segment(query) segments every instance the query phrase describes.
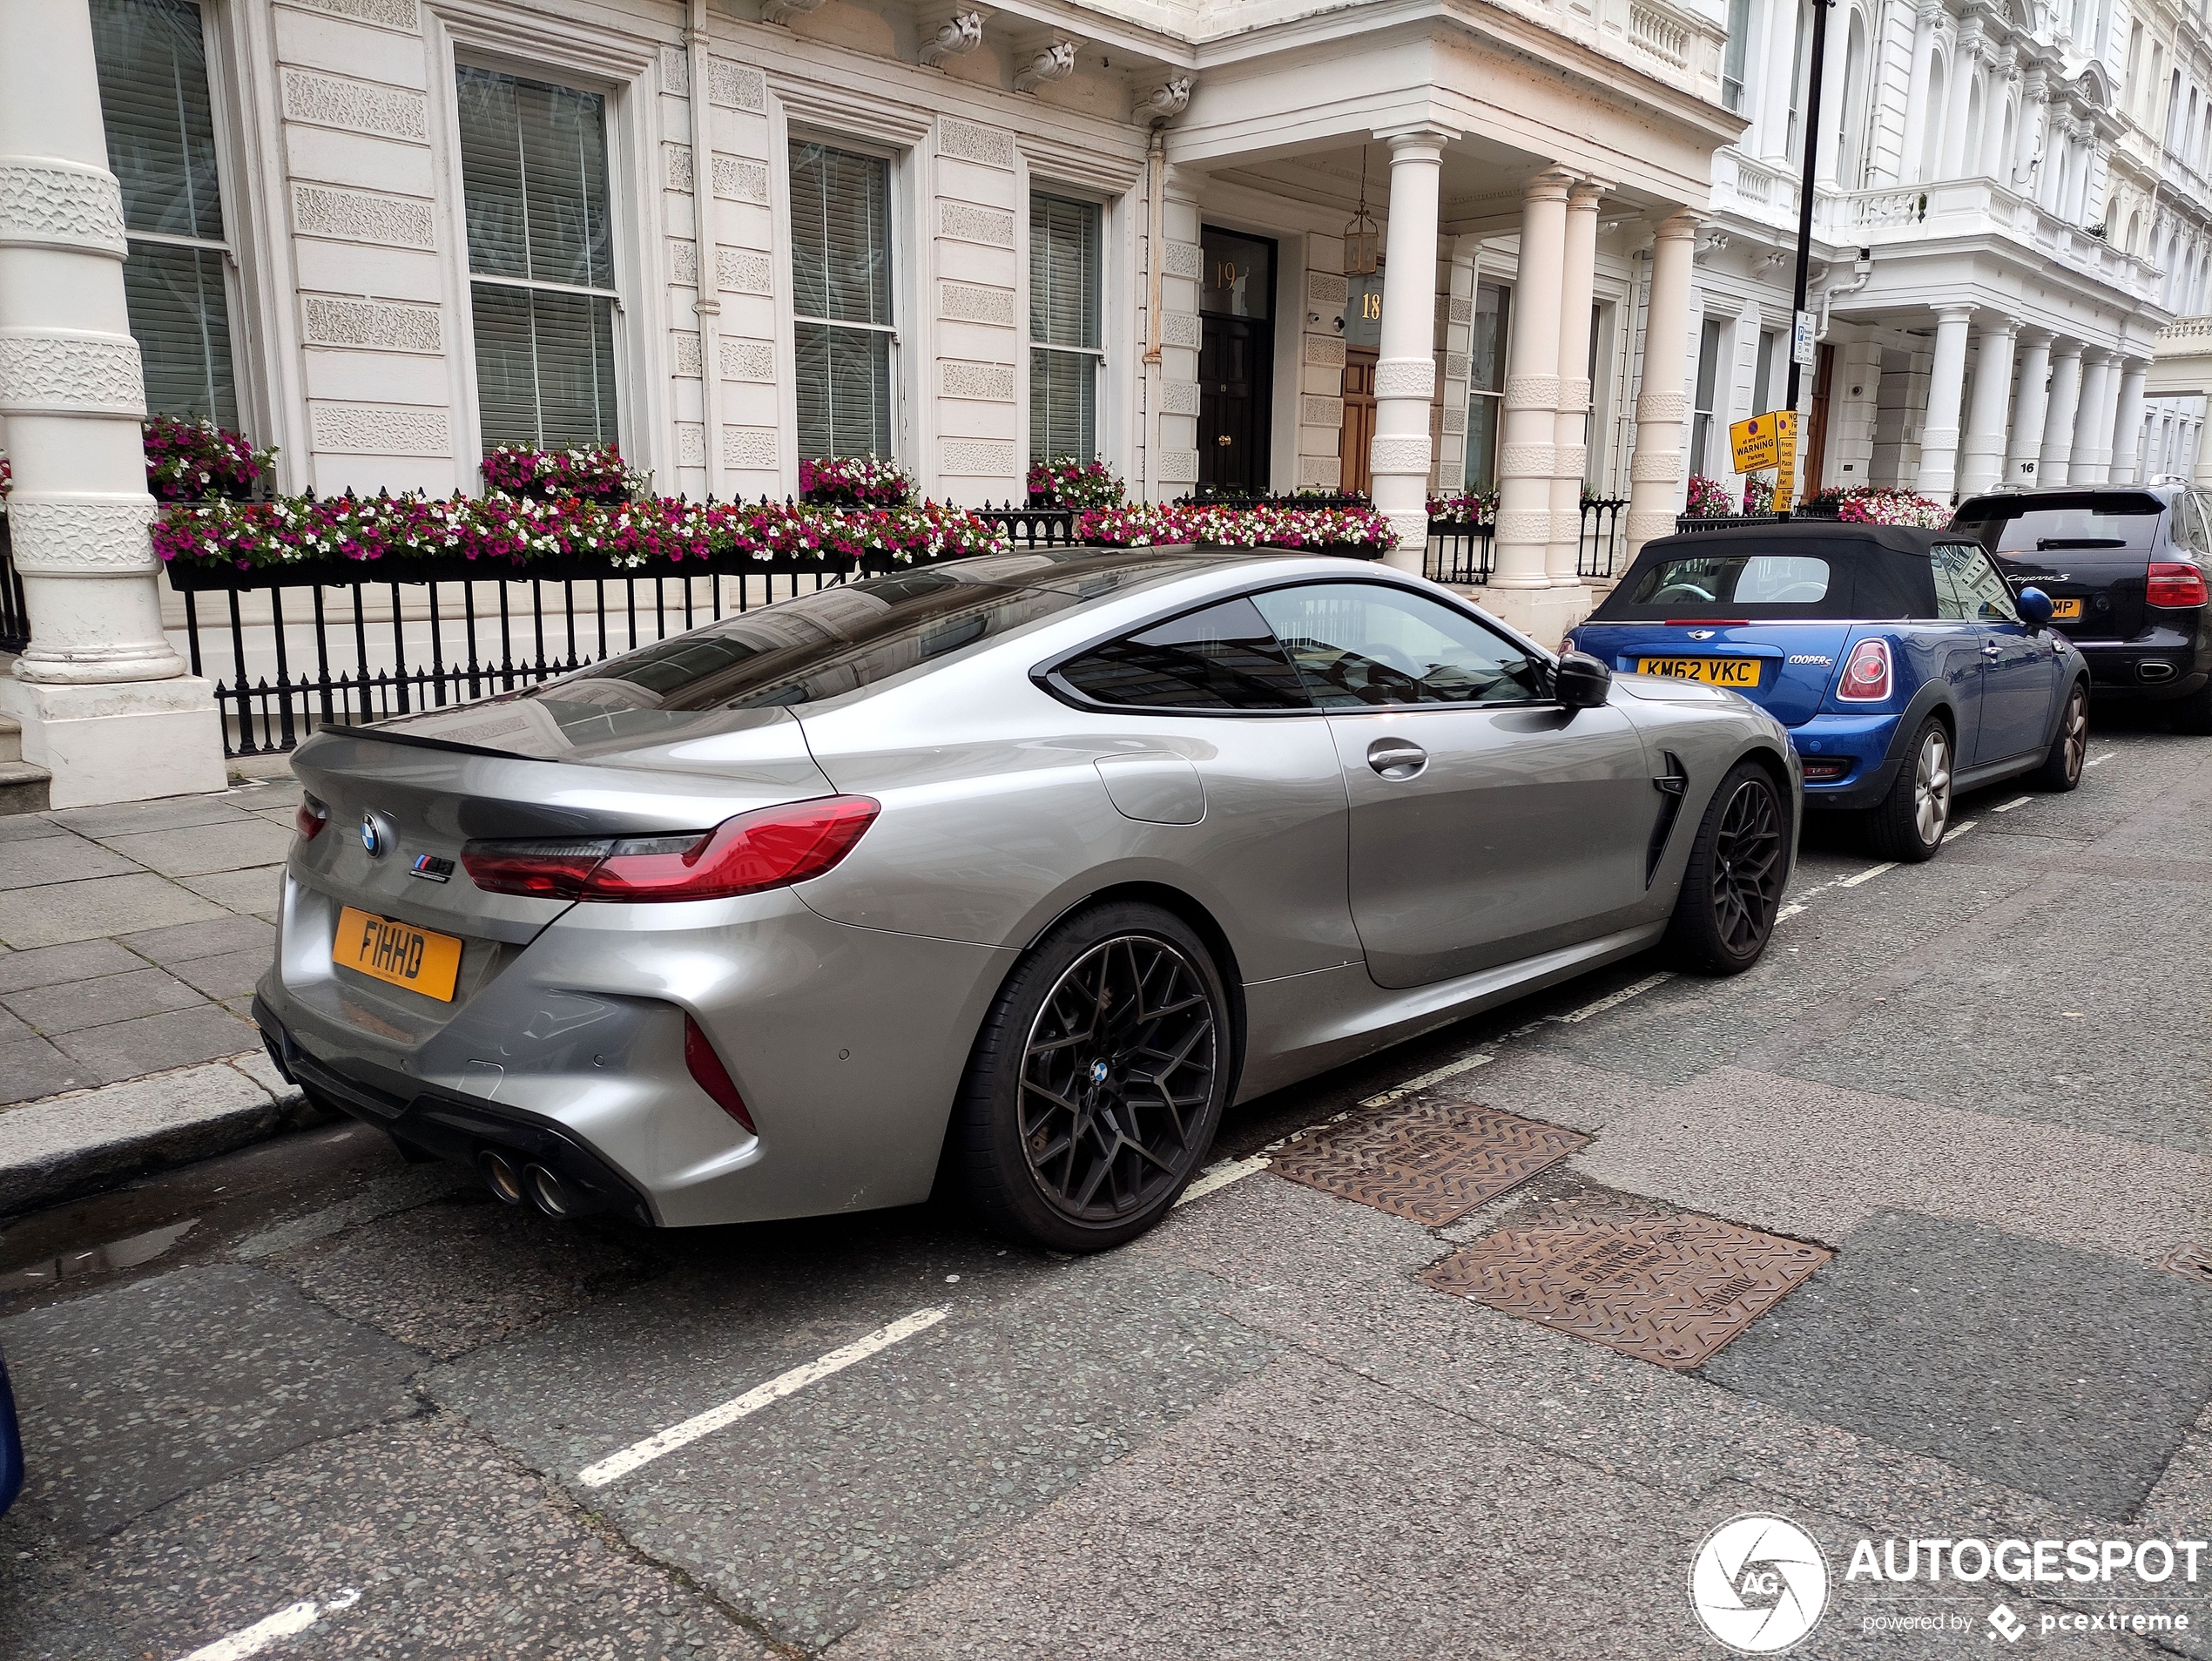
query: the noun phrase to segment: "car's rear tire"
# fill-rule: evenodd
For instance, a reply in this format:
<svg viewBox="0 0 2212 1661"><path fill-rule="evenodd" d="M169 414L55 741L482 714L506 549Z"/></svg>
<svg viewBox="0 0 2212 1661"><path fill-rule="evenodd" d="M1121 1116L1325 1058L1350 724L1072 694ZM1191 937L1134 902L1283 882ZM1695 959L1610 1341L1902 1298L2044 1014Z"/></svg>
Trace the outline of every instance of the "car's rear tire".
<svg viewBox="0 0 2212 1661"><path fill-rule="evenodd" d="M1950 823L1954 756L1951 731L1939 718L1932 714L1922 722L1904 755L1899 771L1885 797L1869 812L1867 825L1871 847L1884 859L1899 862L1924 862L1934 855Z"/></svg>
<svg viewBox="0 0 2212 1661"><path fill-rule="evenodd" d="M1159 1221L1207 1155L1227 1099L1235 1042L1226 988L1205 942L1173 913L1144 903L1111 902L1088 908L1058 925L1011 974L978 1035L957 1112L960 1159L968 1194L987 1226L1007 1237L1055 1250L1089 1253L1123 1244Z"/></svg>
<svg viewBox="0 0 2212 1661"><path fill-rule="evenodd" d="M2074 791L2080 783L2088 744L2087 685L2077 679L2069 690L2054 742L2042 764L2025 780L2037 789L2060 793Z"/></svg>
<svg viewBox="0 0 2212 1661"><path fill-rule="evenodd" d="M1723 779L1710 802L1692 845L1669 931L1668 944L1678 960L1695 970L1716 975L1739 974L1757 962L1770 941L1788 871L1790 828L1784 792L1766 769L1755 762L1741 762Z"/></svg>

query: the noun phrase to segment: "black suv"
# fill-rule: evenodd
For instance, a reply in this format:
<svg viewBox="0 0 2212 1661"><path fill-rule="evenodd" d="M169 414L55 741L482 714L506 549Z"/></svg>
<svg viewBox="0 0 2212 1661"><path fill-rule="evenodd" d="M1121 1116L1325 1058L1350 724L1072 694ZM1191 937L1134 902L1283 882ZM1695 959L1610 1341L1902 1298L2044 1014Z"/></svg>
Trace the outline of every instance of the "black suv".
<svg viewBox="0 0 2212 1661"><path fill-rule="evenodd" d="M2015 588L2032 584L2053 598L2054 626L2074 639L2090 666L2095 699L2137 699L2170 704L2177 726L2195 733L2212 730L2212 508L2208 494L2179 483L2050 489L2000 492L1970 497L1959 507L1952 526L1979 539Z"/></svg>

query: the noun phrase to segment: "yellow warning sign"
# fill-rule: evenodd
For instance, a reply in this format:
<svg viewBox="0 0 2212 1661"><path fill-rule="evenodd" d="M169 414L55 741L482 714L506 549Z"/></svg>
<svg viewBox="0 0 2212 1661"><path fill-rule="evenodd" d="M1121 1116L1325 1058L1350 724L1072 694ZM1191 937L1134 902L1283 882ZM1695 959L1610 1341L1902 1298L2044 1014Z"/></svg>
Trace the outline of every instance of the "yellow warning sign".
<svg viewBox="0 0 2212 1661"><path fill-rule="evenodd" d="M1797 489L1797 422L1796 412L1782 412L1775 418L1781 423L1776 468L1776 481L1770 508L1776 514L1785 514L1791 510Z"/></svg>
<svg viewBox="0 0 2212 1661"><path fill-rule="evenodd" d="M1797 425L1797 412L1785 410L1762 414L1732 423L1729 429L1735 470L1740 474L1777 469L1784 434L1793 449Z"/></svg>

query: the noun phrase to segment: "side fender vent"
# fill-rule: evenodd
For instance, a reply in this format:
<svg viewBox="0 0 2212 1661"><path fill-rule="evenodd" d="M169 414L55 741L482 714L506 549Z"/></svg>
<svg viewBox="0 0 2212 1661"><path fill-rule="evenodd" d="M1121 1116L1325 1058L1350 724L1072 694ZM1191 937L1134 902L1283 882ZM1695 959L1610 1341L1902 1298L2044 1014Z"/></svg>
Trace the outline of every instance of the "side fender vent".
<svg viewBox="0 0 2212 1661"><path fill-rule="evenodd" d="M1688 775L1681 759L1672 752L1664 753L1666 773L1651 780L1655 789L1661 793L1662 800L1651 832L1648 851L1645 884L1648 890L1651 887L1668 846L1686 796Z"/></svg>

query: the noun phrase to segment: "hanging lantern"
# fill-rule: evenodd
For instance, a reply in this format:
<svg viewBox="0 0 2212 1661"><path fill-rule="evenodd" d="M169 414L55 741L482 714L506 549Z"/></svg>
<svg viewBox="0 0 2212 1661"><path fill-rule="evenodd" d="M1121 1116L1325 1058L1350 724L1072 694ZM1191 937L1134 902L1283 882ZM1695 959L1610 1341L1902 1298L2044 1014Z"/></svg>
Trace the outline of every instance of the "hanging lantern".
<svg viewBox="0 0 2212 1661"><path fill-rule="evenodd" d="M1362 145L1359 202L1354 216L1347 223L1343 233L1343 273L1349 277L1373 275L1380 267L1380 238L1376 220L1368 210L1366 197L1366 146Z"/></svg>

